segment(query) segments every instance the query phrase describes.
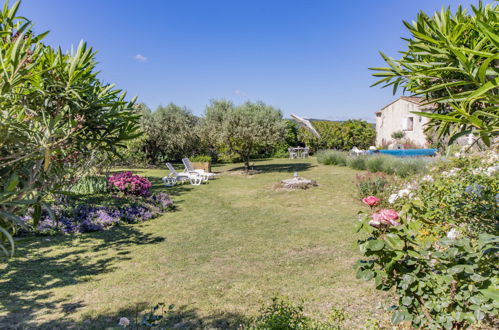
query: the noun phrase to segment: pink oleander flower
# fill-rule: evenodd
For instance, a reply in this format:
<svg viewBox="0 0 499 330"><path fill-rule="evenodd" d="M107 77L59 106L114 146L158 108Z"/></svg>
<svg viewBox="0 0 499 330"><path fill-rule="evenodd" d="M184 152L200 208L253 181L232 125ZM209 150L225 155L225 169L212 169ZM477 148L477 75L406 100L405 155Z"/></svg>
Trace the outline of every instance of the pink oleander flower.
<svg viewBox="0 0 499 330"><path fill-rule="evenodd" d="M380 199L374 196L369 196L367 197L362 199L363 202L371 207L378 205L380 203Z"/></svg>

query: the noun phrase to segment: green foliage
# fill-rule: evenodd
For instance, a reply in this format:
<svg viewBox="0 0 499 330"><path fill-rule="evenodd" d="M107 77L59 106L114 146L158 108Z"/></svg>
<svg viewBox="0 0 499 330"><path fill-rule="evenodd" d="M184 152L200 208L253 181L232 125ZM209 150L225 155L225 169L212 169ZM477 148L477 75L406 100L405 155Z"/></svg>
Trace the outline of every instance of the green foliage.
<svg viewBox="0 0 499 330"><path fill-rule="evenodd" d="M356 177L356 184L358 195L359 200L368 196L375 196L382 200L386 200L390 191L390 187L394 179L390 179L387 175L380 172L375 173L357 174Z"/></svg>
<svg viewBox="0 0 499 330"><path fill-rule="evenodd" d="M392 138L398 140L396 139L401 139L405 137L405 132L403 131L396 131L391 134L391 136Z"/></svg>
<svg viewBox="0 0 499 330"><path fill-rule="evenodd" d="M170 104L165 107L161 106L152 112L144 106L142 106L142 129L147 136L142 146L150 163L155 164L159 162L178 160L182 158L196 153L200 145L200 140L197 129L199 122L199 118L195 116L188 110L174 104Z"/></svg>
<svg viewBox="0 0 499 330"><path fill-rule="evenodd" d="M368 157L363 156L360 156L356 157L351 157L347 158L347 166L354 169L359 170L366 170L366 158Z"/></svg>
<svg viewBox="0 0 499 330"><path fill-rule="evenodd" d="M304 144L311 147L315 150L324 149L350 150L355 146L362 149L366 149L370 146L374 144L375 132L373 125L361 120L348 120L343 122L325 121L315 121L312 123L321 136L319 140L303 127L299 129L298 138Z"/></svg>
<svg viewBox="0 0 499 330"><path fill-rule="evenodd" d="M285 158L289 157L288 148L297 146L301 143L298 139L299 126L293 121L287 119L283 121L285 122L285 126L284 141L278 143L272 146L272 152L271 156L277 158Z"/></svg>
<svg viewBox="0 0 499 330"><path fill-rule="evenodd" d="M84 195L93 194L103 193L107 192L108 188L108 183L106 177L102 176L85 176L80 179L72 186L70 190L72 193Z"/></svg>
<svg viewBox="0 0 499 330"><path fill-rule="evenodd" d="M393 86L394 92L400 87L415 94L424 96L429 103L438 103L435 113L422 112L416 114L431 118L430 126L437 130L440 137L450 136L450 145L456 138L472 132L479 136L486 145L490 145L491 140L499 133L497 106L499 102L499 72L497 65L499 58L499 36L497 32L499 28L498 4L483 5L481 1L477 7L472 7L472 16L460 6L455 13L443 8L431 17L421 11L413 23L404 22L412 38L406 39L408 46L401 59L396 60L381 53L388 66L384 68L371 68L377 72L373 75L381 79L373 85Z"/></svg>
<svg viewBox="0 0 499 330"><path fill-rule="evenodd" d="M386 155L351 156L346 152L331 150L322 150L317 153L317 159L319 163L326 165L348 166L354 169L361 170L367 170L374 173L381 172L392 175L393 174L403 178L412 176L416 174L425 173L427 166L428 160L420 158L397 158L392 156Z"/></svg>
<svg viewBox="0 0 499 330"><path fill-rule="evenodd" d="M331 150L321 150L316 154L317 158L317 161L322 164L327 165L331 165L346 166L347 164L348 156L346 152L337 151Z"/></svg>
<svg viewBox="0 0 499 330"><path fill-rule="evenodd" d="M347 314L342 309L333 309L329 317L329 320L325 322L311 318L305 315L303 304L297 304L290 301L286 298L277 297L273 297L271 304L262 307L258 316L249 322L249 324L242 328L250 330L313 330L340 329L341 323L347 318Z"/></svg>
<svg viewBox="0 0 499 330"><path fill-rule="evenodd" d="M282 118L282 113L278 110L261 102L255 103L247 102L240 106L235 107L231 102L223 101L212 101L211 105L207 107L202 132L210 132L206 134L211 141L211 145L215 147L219 153L229 155L229 157L236 155L244 161L246 168L249 168L249 162L251 157L255 155L264 148L275 145L284 140L285 126L285 122Z"/></svg>
<svg viewBox="0 0 499 330"><path fill-rule="evenodd" d="M138 136L137 130L139 116L133 108L134 101L125 102L125 94L111 85L103 83L97 78L95 52L82 41L74 53L65 53L44 44L40 40L47 34L35 35L31 29L31 22L17 14L20 2L16 2L9 10L7 2L0 14L0 22L2 33L0 40L0 59L2 66L0 73L0 168L0 182L7 182L13 178L18 178L12 186L13 195L0 206L7 213L0 215L0 225L12 232L16 225L13 217L5 214L23 214L25 209L18 204L33 205L36 223L48 193L57 194L58 190L117 153L123 142Z"/></svg>
<svg viewBox="0 0 499 330"><path fill-rule="evenodd" d="M142 134L142 135L134 139L129 140L125 142L125 147L121 153L120 160L114 163L121 163L129 165L133 165L144 166L150 163L148 156L146 152L147 141L149 140L149 136L146 134Z"/></svg>
<svg viewBox="0 0 499 330"><path fill-rule="evenodd" d="M212 161L212 157L208 155L196 155L198 156L193 156L189 159L193 162L210 162Z"/></svg>
<svg viewBox="0 0 499 330"><path fill-rule="evenodd" d="M496 172L497 156L492 154L478 160L473 158L465 158L454 160L446 164L451 170L442 172L442 165L438 163L429 175L407 185L388 199L399 213L401 225L388 227L373 227L369 225L371 215L364 216L359 228L367 234L367 238L359 240L359 247L365 258L357 263L357 277L366 280L374 280L379 290L394 290L398 297L398 303L391 318L393 323L410 321L415 328L450 329L464 328L478 322L487 323L498 315L499 270L497 269L499 240L497 222L497 192L499 188L499 177Z"/></svg>

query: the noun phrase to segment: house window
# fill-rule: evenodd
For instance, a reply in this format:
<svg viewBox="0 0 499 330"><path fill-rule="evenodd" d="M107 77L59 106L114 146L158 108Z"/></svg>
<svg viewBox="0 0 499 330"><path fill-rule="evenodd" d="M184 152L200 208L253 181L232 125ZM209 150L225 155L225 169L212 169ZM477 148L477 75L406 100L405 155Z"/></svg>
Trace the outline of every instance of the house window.
<svg viewBox="0 0 499 330"><path fill-rule="evenodd" d="M407 119L406 130L409 131L413 131L414 121L414 117L408 117Z"/></svg>

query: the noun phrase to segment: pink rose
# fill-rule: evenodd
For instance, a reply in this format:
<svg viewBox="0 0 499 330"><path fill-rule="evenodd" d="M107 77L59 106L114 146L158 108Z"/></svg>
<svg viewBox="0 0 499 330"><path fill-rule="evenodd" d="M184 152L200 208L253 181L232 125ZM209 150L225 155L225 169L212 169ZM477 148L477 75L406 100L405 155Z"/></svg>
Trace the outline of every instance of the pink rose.
<svg viewBox="0 0 499 330"><path fill-rule="evenodd" d="M399 217L398 213L395 210L391 209L383 209L379 211L379 212L382 216L384 219L389 220L397 220Z"/></svg>
<svg viewBox="0 0 499 330"><path fill-rule="evenodd" d="M378 228L382 225L385 226L396 226L400 225L400 223L396 221L399 218L398 214L395 210L391 209L383 209L373 214L372 215L372 220L368 224L372 226Z"/></svg>
<svg viewBox="0 0 499 330"><path fill-rule="evenodd" d="M380 201L380 199L374 196L369 196L367 197L362 199L363 202L371 207L378 205Z"/></svg>

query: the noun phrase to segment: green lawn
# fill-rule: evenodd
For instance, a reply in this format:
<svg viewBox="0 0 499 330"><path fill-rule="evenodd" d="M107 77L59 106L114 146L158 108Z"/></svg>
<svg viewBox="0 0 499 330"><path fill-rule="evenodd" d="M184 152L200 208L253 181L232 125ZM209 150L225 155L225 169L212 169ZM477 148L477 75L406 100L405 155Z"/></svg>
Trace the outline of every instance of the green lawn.
<svg viewBox="0 0 499 330"><path fill-rule="evenodd" d="M345 328L361 327L367 319L384 317L379 304L385 304L387 298L375 290L372 283L364 283L356 279L352 266L358 255L354 227L361 204L354 200L355 191L354 182L356 171L348 168L318 165L313 157L307 160L279 159L255 163L255 169L263 172L248 176L234 169L241 164L214 167L221 174L218 179L201 186L184 185L168 189L161 186L160 178L166 174L166 170L133 170L152 179L156 189L170 191L178 210L141 224L116 227L105 232L68 236L27 238L18 243L17 255L8 266L0 266L0 327L83 328L102 328L115 325L120 316L132 317L136 308L142 309L158 302L176 304L176 317L173 323L183 321L184 328L205 326L232 328L245 318L254 315L262 304L269 301L274 294L285 295L294 300L304 299L307 314L321 318L326 317L332 307L345 309L349 315ZM283 179L292 177L295 170L303 177L317 180L319 187L301 191L275 191L273 185Z"/></svg>

